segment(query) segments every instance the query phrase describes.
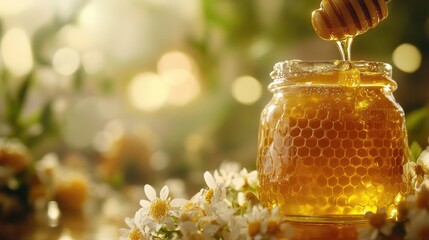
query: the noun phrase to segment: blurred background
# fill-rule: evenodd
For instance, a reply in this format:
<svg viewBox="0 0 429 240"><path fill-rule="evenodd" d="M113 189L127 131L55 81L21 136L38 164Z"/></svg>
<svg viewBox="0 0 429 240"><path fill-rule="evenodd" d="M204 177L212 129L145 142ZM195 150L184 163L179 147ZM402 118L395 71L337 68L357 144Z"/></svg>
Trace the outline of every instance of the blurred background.
<svg viewBox="0 0 429 240"><path fill-rule="evenodd" d="M141 187L147 183L156 186L168 185L175 196L188 196L203 185L202 172L216 168L224 161L234 161L249 169L255 169L257 133L260 112L272 95L265 89L271 80L269 76L274 63L288 59L319 60L338 59L340 55L334 44L319 39L312 29L310 18L311 12L319 7L320 1L270 0L189 0L183 1L161 0L0 0L0 150L0 214L8 223L12 219L19 223L29 210L39 209L44 214L24 221L32 228L34 240L55 228L59 237L64 235L64 220L60 221L61 212L69 210L102 212L103 219L123 222L123 218L128 212L123 203L129 201L134 208L142 196ZM389 5L389 17L376 28L355 39L352 50L352 59L388 62L395 68L393 75L399 86L394 96L406 111L410 142L416 141L423 147L427 147L429 132L429 2L425 0L391 1ZM73 239L97 239L93 230L90 237L80 228L81 236L69 229L68 236L76 235ZM47 217L51 222L47 228L33 223ZM110 228L102 233L100 239L115 235L117 231ZM13 227L4 225L0 233L16 233ZM84 213L76 218L88 219Z"/></svg>

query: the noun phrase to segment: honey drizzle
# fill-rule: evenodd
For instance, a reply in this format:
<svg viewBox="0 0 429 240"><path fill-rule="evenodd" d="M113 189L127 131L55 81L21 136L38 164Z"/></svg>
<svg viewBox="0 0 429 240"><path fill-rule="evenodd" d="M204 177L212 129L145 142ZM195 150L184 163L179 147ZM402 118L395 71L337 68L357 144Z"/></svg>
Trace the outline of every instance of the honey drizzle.
<svg viewBox="0 0 429 240"><path fill-rule="evenodd" d="M352 37L347 37L347 38L339 40L334 41L336 44L339 50L343 61L351 61L351 46L354 38Z"/></svg>

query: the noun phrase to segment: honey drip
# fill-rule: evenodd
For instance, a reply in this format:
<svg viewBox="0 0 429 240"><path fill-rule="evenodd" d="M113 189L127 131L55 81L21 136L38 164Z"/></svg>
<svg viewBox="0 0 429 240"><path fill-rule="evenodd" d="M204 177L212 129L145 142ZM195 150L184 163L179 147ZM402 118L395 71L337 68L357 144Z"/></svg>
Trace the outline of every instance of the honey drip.
<svg viewBox="0 0 429 240"><path fill-rule="evenodd" d="M312 24L315 31L321 39L333 41L337 44L343 61L351 61L351 44L354 37L367 31L371 28L374 28L380 22L387 17L388 13L387 2L386 0L322 0L320 8L312 12Z"/></svg>
<svg viewBox="0 0 429 240"><path fill-rule="evenodd" d="M353 38L351 37L340 40L335 41L336 44L339 50L343 61L351 61L351 45L353 41Z"/></svg>

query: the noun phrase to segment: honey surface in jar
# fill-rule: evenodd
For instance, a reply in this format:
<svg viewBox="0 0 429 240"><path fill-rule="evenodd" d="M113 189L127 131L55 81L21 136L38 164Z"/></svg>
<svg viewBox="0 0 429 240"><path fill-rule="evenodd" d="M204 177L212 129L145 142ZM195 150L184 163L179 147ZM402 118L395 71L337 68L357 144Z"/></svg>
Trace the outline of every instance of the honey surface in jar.
<svg viewBox="0 0 429 240"><path fill-rule="evenodd" d="M324 70L318 72L307 66L303 73L288 71L289 76L279 82L274 81L270 88L274 95L272 100L264 109L261 115L259 135L257 166L260 184L259 193L260 200L268 207L277 205L281 207L281 211L291 219L300 221L329 222L362 220L366 211L376 212L378 208L385 207L389 217L394 217L396 205L409 191L404 172L403 165L408 159L408 151L407 138L404 123L404 113L393 97L392 92L397 86L385 73L367 68L354 67L349 70Z"/></svg>

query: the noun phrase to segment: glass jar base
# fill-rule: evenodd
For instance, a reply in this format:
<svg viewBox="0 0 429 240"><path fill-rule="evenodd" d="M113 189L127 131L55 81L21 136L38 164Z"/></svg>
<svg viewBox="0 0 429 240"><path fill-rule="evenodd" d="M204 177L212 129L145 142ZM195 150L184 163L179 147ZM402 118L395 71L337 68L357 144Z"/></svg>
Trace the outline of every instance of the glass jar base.
<svg viewBox="0 0 429 240"><path fill-rule="evenodd" d="M359 235L358 230L364 227L368 227L368 223L361 223L363 222L355 223L327 223L329 222L321 223L303 222L287 221L293 227L294 231L294 236L288 240L324 240L328 239L333 240L359 240Z"/></svg>
<svg viewBox="0 0 429 240"><path fill-rule="evenodd" d="M368 221L368 219L366 219L364 215L335 215L313 216L291 215L286 215L285 217L287 221L293 222L312 223L323 223L344 224L355 224L364 223Z"/></svg>

